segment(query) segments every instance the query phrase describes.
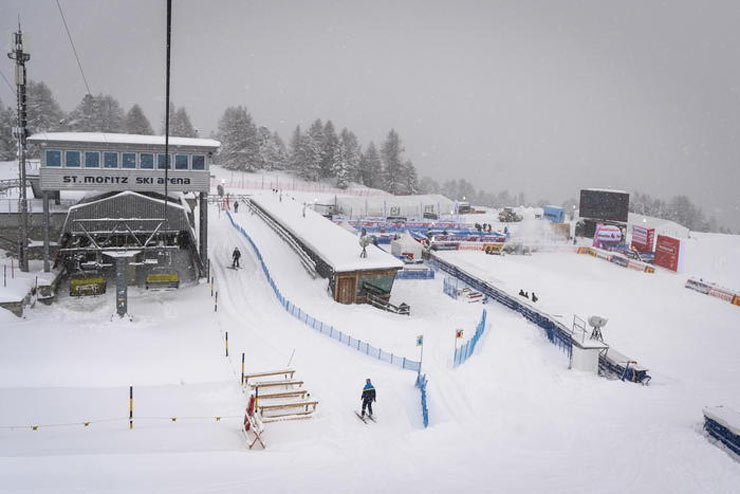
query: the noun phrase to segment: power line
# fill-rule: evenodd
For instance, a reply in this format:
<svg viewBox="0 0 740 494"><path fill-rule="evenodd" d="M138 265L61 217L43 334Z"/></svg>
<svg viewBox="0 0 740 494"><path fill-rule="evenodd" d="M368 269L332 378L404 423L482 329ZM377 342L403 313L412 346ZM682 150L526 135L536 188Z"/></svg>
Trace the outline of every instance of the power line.
<svg viewBox="0 0 740 494"><path fill-rule="evenodd" d="M82 77L85 85L87 89L88 93L92 95L92 92L89 85L87 80L76 49L69 29L61 6L59 0L55 0L57 5L66 31L75 57Z"/></svg>
<svg viewBox="0 0 740 494"><path fill-rule="evenodd" d="M0 71L0 75L5 82L9 88L11 92L15 97L16 93L16 92L14 88L7 78L6 77L3 72Z"/></svg>

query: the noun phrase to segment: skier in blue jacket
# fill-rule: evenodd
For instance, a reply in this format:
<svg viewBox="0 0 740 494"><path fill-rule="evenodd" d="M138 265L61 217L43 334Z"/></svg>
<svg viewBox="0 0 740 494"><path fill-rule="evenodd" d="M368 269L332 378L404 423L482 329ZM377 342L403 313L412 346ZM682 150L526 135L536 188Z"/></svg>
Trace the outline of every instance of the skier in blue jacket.
<svg viewBox="0 0 740 494"><path fill-rule="evenodd" d="M372 418L373 413L372 408L372 402L376 401L376 392L374 388L370 378L367 378L365 386L364 386L361 398L362 400L362 411L361 415L364 417L366 408L368 409L369 415Z"/></svg>

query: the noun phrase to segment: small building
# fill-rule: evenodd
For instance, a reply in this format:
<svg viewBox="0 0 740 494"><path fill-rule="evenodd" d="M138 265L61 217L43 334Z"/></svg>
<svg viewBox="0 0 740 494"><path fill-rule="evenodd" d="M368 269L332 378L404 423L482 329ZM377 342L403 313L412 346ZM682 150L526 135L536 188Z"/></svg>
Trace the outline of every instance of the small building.
<svg viewBox="0 0 740 494"><path fill-rule="evenodd" d="M654 229L656 235L665 235L680 239L684 239L689 238L690 229L671 220L632 213L630 212L628 216L628 224L630 227L634 225L649 229Z"/></svg>
<svg viewBox="0 0 740 494"><path fill-rule="evenodd" d="M415 240L408 232L404 232L399 237L391 242L391 254L398 258L404 258L410 261L415 261L422 262L422 247L421 243Z"/></svg>
<svg viewBox="0 0 740 494"><path fill-rule="evenodd" d="M124 211L148 204L157 196L168 201L171 194L190 192L198 194L199 204L198 241L199 265L203 265L207 258L207 195L210 188L210 162L220 146L218 141L207 139L124 134L110 133L78 133L72 132L50 133L41 132L28 137L28 142L39 146L41 153L39 176L40 187L44 195L44 209L48 226L48 202L51 195L63 190L90 191L104 195L98 200L113 201L117 204L124 203ZM82 208L94 215L107 213L108 201L99 206ZM166 215L151 212L151 219L168 219L171 213L169 208ZM140 194L117 197L109 193L135 192ZM113 216L118 220L135 217L121 214ZM97 218L109 218L112 216L97 216ZM195 242L194 236L187 241ZM190 230L183 227L180 231Z"/></svg>
<svg viewBox="0 0 740 494"><path fill-rule="evenodd" d="M564 223L565 219L565 210L559 206L548 205L543 208L543 217L553 223L558 224Z"/></svg>
<svg viewBox="0 0 740 494"><path fill-rule="evenodd" d="M368 303L371 296L389 301L396 273L404 267L402 262L376 246L371 244L366 247L367 257L360 256L362 250L357 237L314 211L307 205L285 197L281 201L275 195L260 195L252 198L252 204L273 221L280 225L315 263L317 273L328 280L333 299L343 304Z"/></svg>

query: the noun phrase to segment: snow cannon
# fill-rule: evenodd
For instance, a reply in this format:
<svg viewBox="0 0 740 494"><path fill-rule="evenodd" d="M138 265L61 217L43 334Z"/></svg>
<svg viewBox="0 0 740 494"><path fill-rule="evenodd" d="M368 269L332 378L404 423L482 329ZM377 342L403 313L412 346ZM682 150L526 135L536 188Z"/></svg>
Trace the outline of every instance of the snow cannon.
<svg viewBox="0 0 740 494"><path fill-rule="evenodd" d="M590 339L594 339L603 342L603 335L601 330L607 323L609 319L598 316L593 315L588 318L588 324L593 328L591 334Z"/></svg>
<svg viewBox="0 0 740 494"><path fill-rule="evenodd" d="M367 233L367 232L363 227L361 235L359 239L359 243L362 248L360 255L361 258L367 258L367 253L366 248L372 241L371 237Z"/></svg>

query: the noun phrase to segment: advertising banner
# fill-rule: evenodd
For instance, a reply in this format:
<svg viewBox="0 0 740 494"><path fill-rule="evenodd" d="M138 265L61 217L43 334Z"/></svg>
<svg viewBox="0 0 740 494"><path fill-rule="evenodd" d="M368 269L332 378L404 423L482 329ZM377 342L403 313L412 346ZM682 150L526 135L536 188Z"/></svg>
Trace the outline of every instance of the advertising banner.
<svg viewBox="0 0 740 494"><path fill-rule="evenodd" d="M642 227L637 225L633 225L632 232L631 249L641 252L652 252L654 243L655 229Z"/></svg>
<svg viewBox="0 0 740 494"><path fill-rule="evenodd" d="M163 192L165 183L164 170L124 169L53 168L40 167L40 183L42 190L80 190L113 191ZM210 183L208 171L176 170L169 170L168 177L168 192L180 191L185 192L209 192Z"/></svg>
<svg viewBox="0 0 740 494"><path fill-rule="evenodd" d="M655 254L655 264L673 271L678 271L678 267L680 250L680 240L670 237L662 235L658 235L657 238Z"/></svg>
<svg viewBox="0 0 740 494"><path fill-rule="evenodd" d="M605 244L616 244L622 242L622 233L619 227L612 225L605 225L600 223L597 224L593 240L593 247L601 248Z"/></svg>

